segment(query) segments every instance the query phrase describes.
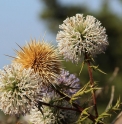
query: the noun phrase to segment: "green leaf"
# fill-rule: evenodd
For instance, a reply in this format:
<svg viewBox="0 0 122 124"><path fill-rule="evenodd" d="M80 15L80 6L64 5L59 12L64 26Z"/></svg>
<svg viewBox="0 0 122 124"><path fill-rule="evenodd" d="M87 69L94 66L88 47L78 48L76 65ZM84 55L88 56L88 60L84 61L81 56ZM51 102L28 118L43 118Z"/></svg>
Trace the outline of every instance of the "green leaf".
<svg viewBox="0 0 122 124"><path fill-rule="evenodd" d="M85 62L83 61L81 65L81 68L79 74L80 75L84 66Z"/></svg>
<svg viewBox="0 0 122 124"><path fill-rule="evenodd" d="M77 122L81 122L80 123L86 120L86 118L87 120L89 115L88 110L92 107L94 106L90 106L90 107L84 109L81 114Z"/></svg>
<svg viewBox="0 0 122 124"><path fill-rule="evenodd" d="M105 72L98 68L99 66L100 65L96 66L89 66L92 68L95 70L96 70L104 74L107 74Z"/></svg>
<svg viewBox="0 0 122 124"><path fill-rule="evenodd" d="M121 102L120 97L119 97L116 103L112 108L112 110L116 111L119 110L120 110L120 108Z"/></svg>
<svg viewBox="0 0 122 124"><path fill-rule="evenodd" d="M96 123L95 124L99 123L97 122L105 124L103 121L104 119L111 116L112 115L106 112L104 112L98 116L99 117L95 119Z"/></svg>
<svg viewBox="0 0 122 124"><path fill-rule="evenodd" d="M84 88L82 88L74 94L72 96L70 100L70 103L75 100L82 96L82 95L89 94L87 93L94 91L92 90L96 90L101 89L96 86L90 87L89 84L90 86L90 82L89 82L82 87Z"/></svg>

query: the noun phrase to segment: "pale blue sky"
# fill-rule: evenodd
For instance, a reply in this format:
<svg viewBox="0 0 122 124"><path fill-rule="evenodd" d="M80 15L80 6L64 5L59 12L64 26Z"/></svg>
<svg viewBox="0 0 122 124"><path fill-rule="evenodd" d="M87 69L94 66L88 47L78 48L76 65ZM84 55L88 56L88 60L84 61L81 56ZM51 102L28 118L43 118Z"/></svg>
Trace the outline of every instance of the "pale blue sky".
<svg viewBox="0 0 122 124"><path fill-rule="evenodd" d="M3 54L12 55L10 56L14 55L14 50L12 49L18 49L18 46L15 44L17 43L21 45L24 45L26 41L28 41L32 38L41 39L44 35L46 31L46 34L45 39L47 40L51 40L52 36L49 36L48 30L45 25L44 22L39 19L39 15L38 15L41 9L43 9L43 5L41 5L39 0L0 0L0 68L1 68L5 65L11 63L11 62L10 58L7 57Z"/></svg>
<svg viewBox="0 0 122 124"><path fill-rule="evenodd" d="M43 3L39 1L41 0L0 0L0 68L1 70L3 66L11 63L11 59L5 56L4 54L14 56L14 50L12 49L18 49L18 45L17 47L16 43L23 45L32 38L40 39L44 37L45 40L48 41L53 41L55 44L55 36L51 34L46 26L46 23L42 20L39 19L39 13L41 9L42 11L44 6ZM70 4L81 4L85 3L88 7L95 11L100 8L101 0L58 0L61 1L63 5ZM111 0L111 8L114 12L118 14L122 14L122 8L116 1L118 0Z"/></svg>

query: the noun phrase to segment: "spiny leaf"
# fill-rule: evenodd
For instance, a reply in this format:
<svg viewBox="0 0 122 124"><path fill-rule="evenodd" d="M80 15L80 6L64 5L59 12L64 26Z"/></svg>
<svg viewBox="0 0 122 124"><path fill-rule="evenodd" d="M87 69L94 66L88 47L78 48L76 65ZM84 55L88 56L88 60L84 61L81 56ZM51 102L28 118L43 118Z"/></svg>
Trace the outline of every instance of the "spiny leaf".
<svg viewBox="0 0 122 124"><path fill-rule="evenodd" d="M85 84L83 88L82 88L74 94L72 96L70 100L70 102L71 102L77 99L83 95L88 93L94 90L96 90L101 89L95 86L93 87L89 87L89 83L90 85L89 81L86 85Z"/></svg>
<svg viewBox="0 0 122 124"><path fill-rule="evenodd" d="M107 74L105 72L98 68L99 66L100 65L96 66L89 66L92 68L95 70L96 70L104 74Z"/></svg>
<svg viewBox="0 0 122 124"><path fill-rule="evenodd" d="M96 124L99 122L104 124L103 119L111 116L112 115L106 112L104 112L98 116L99 117L95 119L96 122L98 122L94 124Z"/></svg>
<svg viewBox="0 0 122 124"><path fill-rule="evenodd" d="M86 85L85 84L83 88L82 88L74 94L72 96L70 102L77 99L77 97L78 97L84 94L84 92L89 85L89 81Z"/></svg>
<svg viewBox="0 0 122 124"><path fill-rule="evenodd" d="M104 124L103 119L111 116L110 112L113 111L115 112L116 111L121 109L119 108L121 104L120 97L119 97L115 105L114 106L110 106L109 109L108 109L100 115L99 115L97 119L96 120L95 118L96 122L95 124L97 124L97 122L103 122L103 124ZM105 124L106 124L106 123L105 122Z"/></svg>
<svg viewBox="0 0 122 124"><path fill-rule="evenodd" d="M121 109L119 108L121 104L121 102L120 97L119 97L116 103L112 108L112 110L116 111Z"/></svg>
<svg viewBox="0 0 122 124"><path fill-rule="evenodd" d="M90 106L90 107L84 109L81 114L77 122L82 122L88 118L89 114L88 115L88 110L92 107L94 106Z"/></svg>
<svg viewBox="0 0 122 124"><path fill-rule="evenodd" d="M77 123L81 123L82 122L88 118L88 116L84 116L86 117L79 118L81 119L77 121Z"/></svg>
<svg viewBox="0 0 122 124"><path fill-rule="evenodd" d="M65 99L65 97L63 97L56 99L52 99L50 102L50 104L53 104L57 102L61 101Z"/></svg>
<svg viewBox="0 0 122 124"><path fill-rule="evenodd" d="M84 62L85 64L84 60L81 65L81 68L79 74L80 75L82 70L84 66Z"/></svg>

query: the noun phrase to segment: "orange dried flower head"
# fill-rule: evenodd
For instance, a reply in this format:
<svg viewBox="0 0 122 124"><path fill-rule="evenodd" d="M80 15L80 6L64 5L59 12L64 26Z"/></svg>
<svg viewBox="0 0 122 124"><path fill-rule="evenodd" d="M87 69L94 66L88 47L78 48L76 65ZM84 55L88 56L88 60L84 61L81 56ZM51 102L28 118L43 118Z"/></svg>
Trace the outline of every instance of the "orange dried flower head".
<svg viewBox="0 0 122 124"><path fill-rule="evenodd" d="M52 80L53 82L59 73L60 75L60 62L59 57L56 51L56 49L54 49L54 47L47 43L43 41L42 42L34 40L30 40L32 41L29 43L27 43L27 45L23 47L21 47L18 45L19 46L21 50L16 50L17 57L13 61L21 64L23 68L27 68L31 67L36 72L38 72L41 77L44 84L47 84L52 82Z"/></svg>

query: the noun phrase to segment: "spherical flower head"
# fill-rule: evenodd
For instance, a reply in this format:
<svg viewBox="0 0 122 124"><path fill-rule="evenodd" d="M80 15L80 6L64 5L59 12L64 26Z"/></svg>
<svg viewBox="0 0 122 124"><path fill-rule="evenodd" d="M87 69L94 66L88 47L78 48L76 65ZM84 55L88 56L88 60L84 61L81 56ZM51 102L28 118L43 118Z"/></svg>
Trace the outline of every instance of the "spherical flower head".
<svg viewBox="0 0 122 124"><path fill-rule="evenodd" d="M100 21L98 21L95 17L88 15L85 17L83 17L83 14L76 14L76 16L71 17L64 20L62 25L61 25L58 27L62 30L57 33L57 38L59 53L63 55L65 60L70 60L77 63L81 60L83 56L82 55L86 54L86 53L93 57L98 54L103 53L106 48L108 44L107 40L106 29L102 26L101 25Z"/></svg>
<svg viewBox="0 0 122 124"><path fill-rule="evenodd" d="M28 121L32 124L55 124L56 122L56 116L53 112L52 109L54 109L48 106L43 105L41 108L41 109L43 113L43 115L39 110L39 109L35 107L31 109L30 113L31 114L27 115ZM42 102L49 103L53 100L59 98L54 92L50 92L47 94L48 93L43 94L43 95L42 99L39 100Z"/></svg>
<svg viewBox="0 0 122 124"><path fill-rule="evenodd" d="M60 72L60 62L59 57L57 53L56 49L54 49L54 47L47 43L43 41L42 42L34 40L32 40L32 41L23 47L18 46L22 49L18 50L20 51L16 51L17 55L18 56L14 59L14 63L15 62L22 64L23 68L30 68L34 69L35 72L38 72L41 78L43 83L46 84L52 83Z"/></svg>
<svg viewBox="0 0 122 124"><path fill-rule="evenodd" d="M70 74L69 71L67 71L63 69L62 69L61 73L58 77L57 80L58 84L61 88L62 91L69 95L72 95L76 93L80 88L80 86L79 81L80 81L74 74Z"/></svg>
<svg viewBox="0 0 122 124"><path fill-rule="evenodd" d="M16 115L24 114L28 113L33 106L34 105L34 101L39 92L41 83L41 80L39 74L32 72L34 71L30 68L21 70L23 69L22 68L20 64L12 64L7 66L6 67L5 65L4 70L0 70L0 109L6 114L18 114Z"/></svg>
<svg viewBox="0 0 122 124"><path fill-rule="evenodd" d="M30 111L30 115L27 115L28 121L32 124L55 124L55 117L50 108L49 110L49 107L45 106L44 106L42 109L43 113L44 111L44 117L42 114L38 109L39 108L34 108Z"/></svg>

